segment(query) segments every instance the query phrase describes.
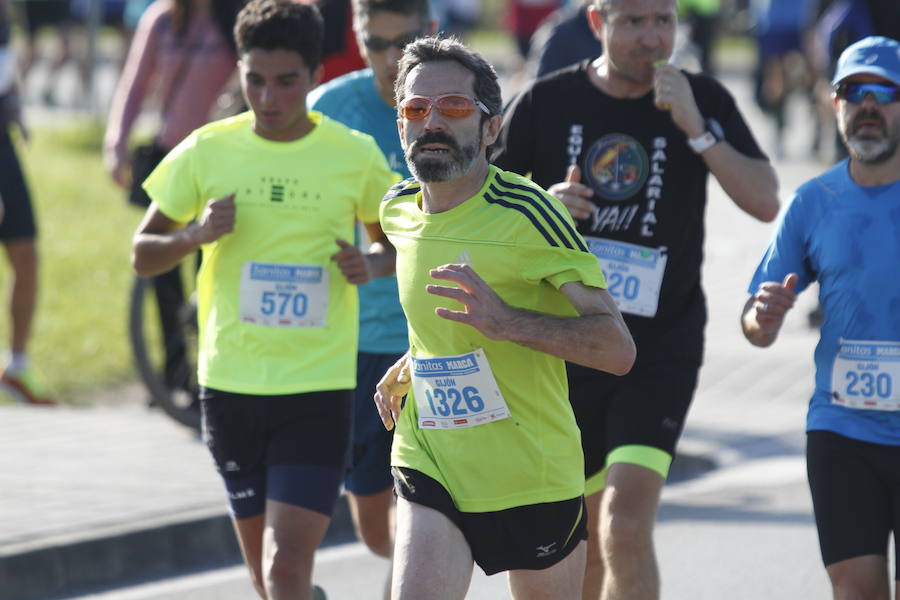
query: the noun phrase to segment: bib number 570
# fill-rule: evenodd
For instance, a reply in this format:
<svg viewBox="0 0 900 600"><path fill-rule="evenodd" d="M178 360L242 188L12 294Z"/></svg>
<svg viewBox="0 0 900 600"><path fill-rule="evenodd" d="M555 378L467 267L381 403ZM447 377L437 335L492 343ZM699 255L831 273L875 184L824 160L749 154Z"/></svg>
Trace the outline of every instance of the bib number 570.
<svg viewBox="0 0 900 600"><path fill-rule="evenodd" d="M292 315L296 317L302 317L306 314L308 306L307 295L302 293L291 293L285 292L263 291L261 299L260 313L268 316L275 314L282 317Z"/></svg>
<svg viewBox="0 0 900 600"><path fill-rule="evenodd" d="M485 404L479 393L478 389L472 386L466 386L461 391L455 388L435 388L426 390L426 396L433 414L445 417L452 415L459 416L479 412L484 409ZM465 402L465 407L461 406Z"/></svg>

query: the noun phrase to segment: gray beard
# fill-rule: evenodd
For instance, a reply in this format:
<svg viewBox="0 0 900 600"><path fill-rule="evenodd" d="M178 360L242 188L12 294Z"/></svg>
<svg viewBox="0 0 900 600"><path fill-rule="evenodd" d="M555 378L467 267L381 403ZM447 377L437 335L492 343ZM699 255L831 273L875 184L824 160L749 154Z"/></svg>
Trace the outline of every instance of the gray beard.
<svg viewBox="0 0 900 600"><path fill-rule="evenodd" d="M418 182L425 183L438 183L455 180L468 172L478 155L481 142L480 138L468 146L450 150L450 160L446 161L423 159L420 154L416 156L411 156L407 152L407 163L410 171Z"/></svg>
<svg viewBox="0 0 900 600"><path fill-rule="evenodd" d="M872 165L882 164L890 159L896 152L898 148L898 141L894 139L886 138L876 141L868 140L864 140L857 138L849 138L845 140L850 152L856 160L863 164Z"/></svg>

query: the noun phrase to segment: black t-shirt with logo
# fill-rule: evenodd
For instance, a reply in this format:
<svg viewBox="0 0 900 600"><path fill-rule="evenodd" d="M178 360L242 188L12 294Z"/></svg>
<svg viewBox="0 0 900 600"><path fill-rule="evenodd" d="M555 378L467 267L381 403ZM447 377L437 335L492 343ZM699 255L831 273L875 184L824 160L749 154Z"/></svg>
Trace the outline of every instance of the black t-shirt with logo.
<svg viewBox="0 0 900 600"><path fill-rule="evenodd" d="M701 361L706 310L700 279L703 254L704 222L708 168L700 156L690 149L686 136L672 121L669 112L655 108L652 93L636 99L616 99L599 90L587 77L591 60L587 60L537 80L514 100L506 110L499 150L492 160L499 168L530 175L535 182L545 188L564 180L569 165L576 164L581 168L581 182L594 190L595 211L590 218L578 222L578 231L622 260L622 272L605 268L610 292L616 299L631 298L635 304L623 313L637 345L639 362L675 359ZM686 74L703 118L717 120L727 141L739 152L753 158L765 158L728 91L714 79L701 75ZM630 276L635 264L643 269L643 281ZM651 262L658 275L648 275ZM657 285L659 293L644 293Z"/></svg>

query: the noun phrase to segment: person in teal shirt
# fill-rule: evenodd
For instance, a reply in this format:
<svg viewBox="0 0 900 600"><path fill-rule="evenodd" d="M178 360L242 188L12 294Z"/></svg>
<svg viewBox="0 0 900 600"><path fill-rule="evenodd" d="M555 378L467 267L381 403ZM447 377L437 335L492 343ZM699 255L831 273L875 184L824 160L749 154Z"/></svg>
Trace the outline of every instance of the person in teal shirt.
<svg viewBox="0 0 900 600"><path fill-rule="evenodd" d="M344 481L357 536L377 555L390 559L393 550L391 523L394 503L390 467L391 432L385 430L372 403L375 387L383 373L399 359L408 347L407 323L399 301L396 276L374 279L358 288L360 303L360 329L351 470ZM397 130L397 113L394 104L394 85L398 63L405 45L420 36L433 33L437 27L430 17L429 0L354 0L354 27L361 52L369 67L343 75L313 90L308 97L308 107L344 124L372 136L385 156L391 169L406 178L410 177ZM367 244L363 229L358 228L358 245Z"/></svg>

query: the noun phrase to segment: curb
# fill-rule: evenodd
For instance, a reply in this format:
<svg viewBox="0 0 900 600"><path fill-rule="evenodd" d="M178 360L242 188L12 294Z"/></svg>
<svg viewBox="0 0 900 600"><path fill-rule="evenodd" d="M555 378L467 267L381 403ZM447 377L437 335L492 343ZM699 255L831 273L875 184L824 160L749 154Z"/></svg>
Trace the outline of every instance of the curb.
<svg viewBox="0 0 900 600"><path fill-rule="evenodd" d="M93 539L71 540L0 557L0 598L12 600L43 600L61 598L142 581L169 577L190 572L240 564L242 559L229 515L224 513L213 515L180 515L170 522L159 520L142 523ZM324 547L356 541L346 496L342 495L338 500L331 524L322 543Z"/></svg>

